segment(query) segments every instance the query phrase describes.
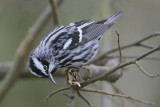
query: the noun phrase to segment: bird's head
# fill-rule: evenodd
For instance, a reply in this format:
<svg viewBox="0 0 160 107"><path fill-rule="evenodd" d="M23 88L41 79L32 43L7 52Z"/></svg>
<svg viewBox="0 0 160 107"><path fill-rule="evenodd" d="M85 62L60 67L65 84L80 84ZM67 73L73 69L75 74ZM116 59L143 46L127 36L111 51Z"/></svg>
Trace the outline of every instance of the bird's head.
<svg viewBox="0 0 160 107"><path fill-rule="evenodd" d="M39 57L36 53L35 55L34 51L32 51L29 56L28 63L29 68L32 74L33 74L39 77L49 77L54 84L56 84L56 82L55 82L53 77L52 76L53 72L54 74L57 69L55 69L55 66L51 63L45 59L41 57Z"/></svg>

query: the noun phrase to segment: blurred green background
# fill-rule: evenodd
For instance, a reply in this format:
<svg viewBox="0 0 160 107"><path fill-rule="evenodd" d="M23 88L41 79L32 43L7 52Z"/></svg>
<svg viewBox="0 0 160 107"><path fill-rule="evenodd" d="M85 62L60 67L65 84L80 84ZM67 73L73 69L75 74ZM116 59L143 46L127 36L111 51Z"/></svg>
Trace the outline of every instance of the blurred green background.
<svg viewBox="0 0 160 107"><path fill-rule="evenodd" d="M101 42L101 47L100 52L102 52L107 49L117 46L117 37L113 29L117 29L120 35L120 39L121 45L127 44L134 41L160 30L160 0L95 0L64 0L64 1L58 10L59 20L60 18L60 24L67 24L71 22L83 20L88 19L96 20L105 18L115 11L119 10L123 10L124 14L117 20L115 25L106 33L107 37L104 38ZM10 61L12 60L17 48L22 40L23 40L28 30L34 23L38 17L48 4L48 0L0 0L0 61ZM64 86L65 78L55 78L57 85L53 85L48 79L30 78L26 79L19 79L6 96L2 103L1 102L0 107L60 107L64 107L68 101L68 98L60 94L54 96L46 102L42 100L52 91L56 89ZM153 107L160 107L160 78L151 79L143 74L133 65L128 68L128 72L125 72L122 78L114 84L121 89L125 93L134 97L144 100L154 102L157 104ZM149 72L153 74L160 71L160 61L152 61L144 60L139 63ZM83 93L91 102L95 107L106 107L104 104L103 97L97 94ZM136 56L148 51L147 49L137 48L132 48L121 53L124 55L130 55ZM35 47L46 33L53 29L53 20L50 20L50 22L45 28L35 43ZM123 101L119 101L119 98L111 98L111 103L109 107L123 107ZM125 107L151 107L144 104L138 104L138 105L127 100L124 100ZM157 37L144 43L150 44L155 46L160 44L160 37ZM77 98L75 107L89 107L81 99ZM160 52L156 52L152 55L160 58ZM99 82L98 84L104 85Z"/></svg>

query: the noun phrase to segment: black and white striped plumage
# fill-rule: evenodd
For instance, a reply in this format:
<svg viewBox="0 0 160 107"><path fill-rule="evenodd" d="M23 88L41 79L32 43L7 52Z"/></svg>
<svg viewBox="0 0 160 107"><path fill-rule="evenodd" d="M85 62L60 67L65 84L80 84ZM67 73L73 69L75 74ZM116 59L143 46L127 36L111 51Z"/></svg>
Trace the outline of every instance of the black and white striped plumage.
<svg viewBox="0 0 160 107"><path fill-rule="evenodd" d="M122 13L123 12L119 11L110 16L109 18L98 22L90 21L83 21L72 23L68 25L64 26L59 26L54 29L47 34L42 40L36 49L32 50L29 56L29 67L31 72L35 75L41 77L49 77L55 84L55 82L52 76L59 68L71 65L74 66L78 66L83 65L91 60L96 54L98 50L99 41L101 38L104 32L107 30L115 23L112 22L122 14Z"/></svg>

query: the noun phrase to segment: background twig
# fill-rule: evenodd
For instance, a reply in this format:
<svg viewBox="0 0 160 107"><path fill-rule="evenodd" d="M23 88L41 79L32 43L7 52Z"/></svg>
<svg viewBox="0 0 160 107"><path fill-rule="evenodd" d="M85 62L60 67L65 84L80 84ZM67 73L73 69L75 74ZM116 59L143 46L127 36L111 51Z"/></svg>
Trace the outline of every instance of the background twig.
<svg viewBox="0 0 160 107"><path fill-rule="evenodd" d="M75 97L75 96L77 93L77 91L75 89L71 88L71 97L70 97L68 102L66 106L69 107L74 107Z"/></svg>
<svg viewBox="0 0 160 107"><path fill-rule="evenodd" d="M145 60L151 60L160 61L160 58L158 57L148 56L142 59ZM137 58L139 56L135 56L123 55L122 58L126 59L130 59ZM115 56L107 56L108 59L115 58L119 58L121 56L117 56L113 55Z"/></svg>
<svg viewBox="0 0 160 107"><path fill-rule="evenodd" d="M158 72L156 75L152 75L145 71L140 65L138 61L136 61L135 64L139 70L147 76L151 78L154 78L160 76L160 74Z"/></svg>
<svg viewBox="0 0 160 107"><path fill-rule="evenodd" d="M59 25L59 21L58 16L56 9L55 3L54 0L49 0L50 5L52 9L53 20L54 24L52 24L56 26Z"/></svg>
<svg viewBox="0 0 160 107"><path fill-rule="evenodd" d="M68 90L72 87L63 87L65 88L61 88L54 91L47 96L44 100L45 101L46 101L52 96L57 93L65 90Z"/></svg>
<svg viewBox="0 0 160 107"><path fill-rule="evenodd" d="M106 92L102 90L98 90L88 89L81 89L81 91L90 92L100 93L105 95L109 95L114 97L115 96L128 99L134 101L146 104L150 105L154 105L154 103L143 101L132 97L127 95L121 94L115 94Z"/></svg>
<svg viewBox="0 0 160 107"><path fill-rule="evenodd" d="M81 91L77 91L78 96L86 102L89 106L89 107L93 107L91 103L79 92Z"/></svg>
<svg viewBox="0 0 160 107"><path fill-rule="evenodd" d="M58 0L56 7L57 6L58 7L62 4L64 0Z"/></svg>
<svg viewBox="0 0 160 107"><path fill-rule="evenodd" d="M120 45L120 41L119 37L120 39L119 34L116 29L115 31L118 37L117 44L118 42L119 54L119 65L122 61L122 54Z"/></svg>

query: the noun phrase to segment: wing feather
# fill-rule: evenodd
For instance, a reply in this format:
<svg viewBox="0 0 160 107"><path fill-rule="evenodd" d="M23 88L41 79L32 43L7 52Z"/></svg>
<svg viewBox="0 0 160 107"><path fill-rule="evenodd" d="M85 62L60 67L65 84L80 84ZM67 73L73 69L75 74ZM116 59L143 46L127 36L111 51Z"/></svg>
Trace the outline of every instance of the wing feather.
<svg viewBox="0 0 160 107"><path fill-rule="evenodd" d="M107 19L96 22L90 21L85 21L77 22L76 21L75 26L77 29L78 30L73 32L80 32L76 34L80 34L75 36L78 37L79 40L80 41L75 43L74 41L74 45L72 42L72 45L71 45L67 48L71 50L73 49L90 41L97 38L97 37L102 36L104 32L108 30L112 25L114 25L113 21L119 17L122 13L123 12L119 11L113 14Z"/></svg>

